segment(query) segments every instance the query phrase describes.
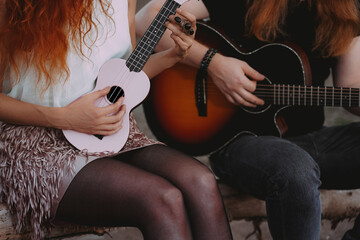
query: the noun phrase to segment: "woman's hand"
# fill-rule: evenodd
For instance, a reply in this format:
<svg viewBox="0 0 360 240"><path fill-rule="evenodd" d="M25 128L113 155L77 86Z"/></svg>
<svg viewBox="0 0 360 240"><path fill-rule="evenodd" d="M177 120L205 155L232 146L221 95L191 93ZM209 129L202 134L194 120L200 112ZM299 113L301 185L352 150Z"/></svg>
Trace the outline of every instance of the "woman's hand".
<svg viewBox="0 0 360 240"><path fill-rule="evenodd" d="M193 40L195 36L196 30L196 20L195 16L184 10L177 9L176 14L169 17L169 22L165 23L166 27L172 32L169 36L175 41L175 46L171 49L170 53L178 57L180 60L186 57L189 53L189 51L193 43Z"/></svg>
<svg viewBox="0 0 360 240"><path fill-rule="evenodd" d="M177 14L169 17L169 22L165 23L166 27L171 31L170 37L174 40L175 45L168 49L151 55L149 59L142 70L145 72L150 79L166 69L171 67L183 59L189 54L191 46L192 46L196 30L196 18L191 14L183 10L178 9ZM181 19L180 23L176 22L175 18L179 18Z"/></svg>
<svg viewBox="0 0 360 240"><path fill-rule="evenodd" d="M251 67L245 62L231 57L226 57L218 53L214 55L214 56L208 67L208 71L214 83L225 96L227 100L234 104L239 105L250 107L256 107L256 105L263 105L264 101L251 93L256 90L257 81L260 81L264 79L264 76L255 70Z"/></svg>
<svg viewBox="0 0 360 240"><path fill-rule="evenodd" d="M122 127L122 123L125 112L125 105L123 105L123 97L119 98L117 102L113 104L103 107L98 107L93 104L98 99L105 96L110 90L110 86L101 90L96 91L85 95L81 97L75 101L64 107L67 125L69 126L68 130L69 129L89 134L97 134L106 136L111 135L119 131Z"/></svg>

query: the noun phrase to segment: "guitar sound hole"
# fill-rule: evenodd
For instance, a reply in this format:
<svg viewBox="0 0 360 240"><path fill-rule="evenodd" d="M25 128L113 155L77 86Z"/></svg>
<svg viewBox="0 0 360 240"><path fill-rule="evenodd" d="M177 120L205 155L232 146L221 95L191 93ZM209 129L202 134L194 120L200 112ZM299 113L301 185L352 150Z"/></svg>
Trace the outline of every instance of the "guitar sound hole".
<svg viewBox="0 0 360 240"><path fill-rule="evenodd" d="M117 86L112 86L108 94L107 93L107 98L109 102L114 103L117 101L120 97L125 96L124 90L121 87Z"/></svg>

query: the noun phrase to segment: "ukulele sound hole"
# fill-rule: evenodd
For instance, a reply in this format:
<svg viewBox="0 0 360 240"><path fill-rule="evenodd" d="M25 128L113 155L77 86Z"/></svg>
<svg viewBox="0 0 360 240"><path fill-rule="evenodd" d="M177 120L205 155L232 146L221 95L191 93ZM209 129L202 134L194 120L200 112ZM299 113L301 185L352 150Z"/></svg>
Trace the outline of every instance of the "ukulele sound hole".
<svg viewBox="0 0 360 240"><path fill-rule="evenodd" d="M108 101L113 104L114 103L121 97L125 95L124 92L124 91L121 87L117 86L112 86L109 92L106 96ZM94 136L98 138L100 140L102 140L104 136L102 135L94 134Z"/></svg>
<svg viewBox="0 0 360 240"><path fill-rule="evenodd" d="M103 135L95 134L93 135L98 138L100 140L102 140L104 136Z"/></svg>
<svg viewBox="0 0 360 240"><path fill-rule="evenodd" d="M109 92L106 97L107 97L107 98L110 103L114 103L121 97L125 95L124 91L121 87L117 86L112 86Z"/></svg>

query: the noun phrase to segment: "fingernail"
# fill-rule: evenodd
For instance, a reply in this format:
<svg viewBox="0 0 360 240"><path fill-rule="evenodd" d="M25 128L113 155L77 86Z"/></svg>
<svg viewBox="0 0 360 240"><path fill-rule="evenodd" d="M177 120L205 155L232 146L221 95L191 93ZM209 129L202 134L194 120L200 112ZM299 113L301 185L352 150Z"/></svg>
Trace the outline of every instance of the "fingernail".
<svg viewBox="0 0 360 240"><path fill-rule="evenodd" d="M187 23L185 23L184 27L187 31L188 30L191 28L191 25L188 21Z"/></svg>
<svg viewBox="0 0 360 240"><path fill-rule="evenodd" d="M174 18L175 22L180 23L182 22L180 21L182 21L180 17L177 16Z"/></svg>

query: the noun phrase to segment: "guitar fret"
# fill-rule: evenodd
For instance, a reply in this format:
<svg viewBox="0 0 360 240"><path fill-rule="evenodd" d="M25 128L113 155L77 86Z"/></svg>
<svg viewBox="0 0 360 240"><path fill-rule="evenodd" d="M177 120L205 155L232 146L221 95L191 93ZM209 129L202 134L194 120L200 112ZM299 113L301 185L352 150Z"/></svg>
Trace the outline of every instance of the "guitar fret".
<svg viewBox="0 0 360 240"><path fill-rule="evenodd" d="M295 85L293 85L293 105L295 105Z"/></svg>
<svg viewBox="0 0 360 240"><path fill-rule="evenodd" d="M331 96L332 92L332 88L327 86L325 88L326 96L324 97L326 97L324 106L331 106L332 104L332 98Z"/></svg>
<svg viewBox="0 0 360 240"><path fill-rule="evenodd" d="M351 94L351 100L349 106L350 107L358 107L358 95L357 93L359 89L354 88L350 88Z"/></svg>
<svg viewBox="0 0 360 240"><path fill-rule="evenodd" d="M360 89L355 88L357 89L352 89L353 91L352 90L353 94L353 102L351 106L354 107L360 107Z"/></svg>
<svg viewBox="0 0 360 240"><path fill-rule="evenodd" d="M334 107L334 86L332 89L332 107Z"/></svg>
<svg viewBox="0 0 360 240"><path fill-rule="evenodd" d="M319 106L319 102L320 92L319 85L317 88L317 106Z"/></svg>
<svg viewBox="0 0 360 240"><path fill-rule="evenodd" d="M276 85L273 85L273 104L276 105Z"/></svg>
<svg viewBox="0 0 360 240"><path fill-rule="evenodd" d="M349 107L351 107L351 88L349 88Z"/></svg>
<svg viewBox="0 0 360 240"><path fill-rule="evenodd" d="M290 105L290 85L288 85L288 105Z"/></svg>
<svg viewBox="0 0 360 240"><path fill-rule="evenodd" d="M325 106L326 101L325 103L326 98L325 93L326 95L326 88L325 91L323 87L319 87L319 106Z"/></svg>
<svg viewBox="0 0 360 240"><path fill-rule="evenodd" d="M335 108L337 106L341 106L341 97L338 96L341 96L340 89L334 88L334 104Z"/></svg>
<svg viewBox="0 0 360 240"><path fill-rule="evenodd" d="M327 90L326 92L327 88L325 86L325 97L324 95L325 99L324 102L324 106L327 106L327 95L326 97L327 93Z"/></svg>
<svg viewBox="0 0 360 240"><path fill-rule="evenodd" d="M305 86L304 89L304 106L306 106L307 102L306 103L307 99L306 96L307 98L306 94L307 86Z"/></svg>
<svg viewBox="0 0 360 240"><path fill-rule="evenodd" d="M282 87L283 85L283 89L282 100L284 106L285 104L285 86L283 83Z"/></svg>
<svg viewBox="0 0 360 240"><path fill-rule="evenodd" d="M311 99L310 106L314 105L313 104L313 86L311 86Z"/></svg>
<svg viewBox="0 0 360 240"><path fill-rule="evenodd" d="M342 103L343 90L344 89L340 88L340 106L343 106Z"/></svg>
<svg viewBox="0 0 360 240"><path fill-rule="evenodd" d="M281 104L280 95L281 97L280 92L280 87L282 86L278 85L279 86L278 89L278 104Z"/></svg>

